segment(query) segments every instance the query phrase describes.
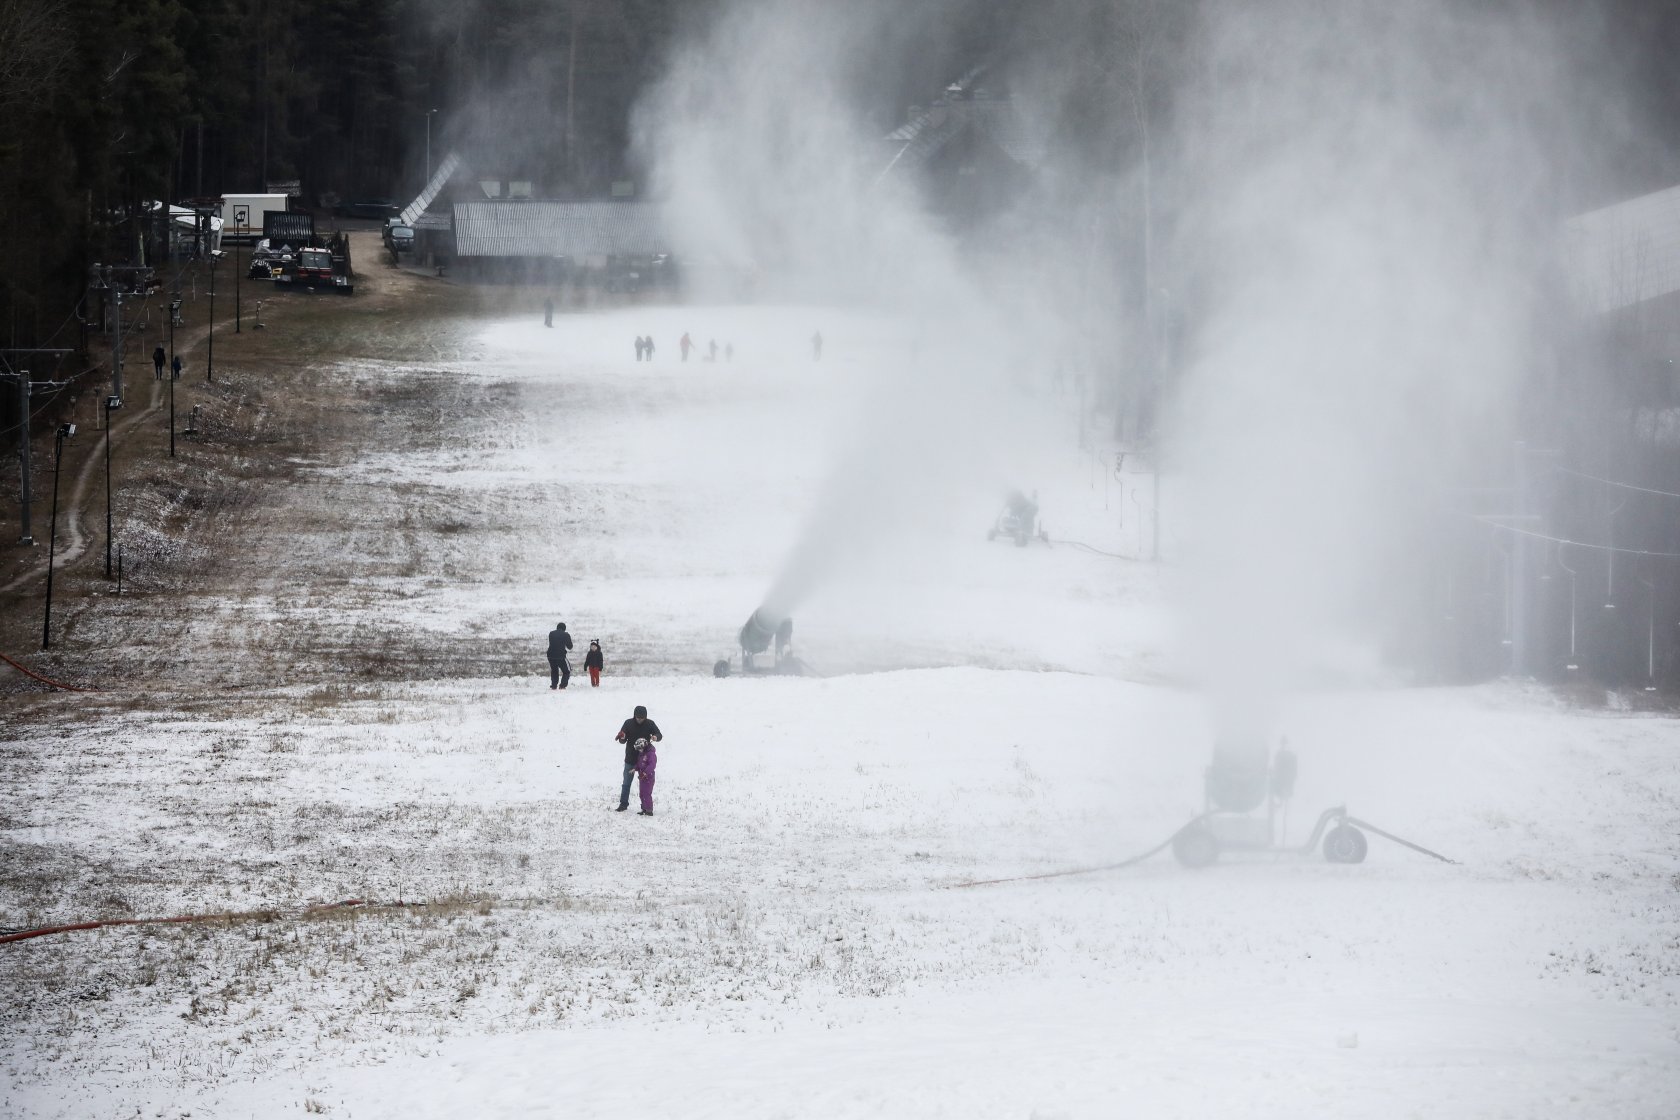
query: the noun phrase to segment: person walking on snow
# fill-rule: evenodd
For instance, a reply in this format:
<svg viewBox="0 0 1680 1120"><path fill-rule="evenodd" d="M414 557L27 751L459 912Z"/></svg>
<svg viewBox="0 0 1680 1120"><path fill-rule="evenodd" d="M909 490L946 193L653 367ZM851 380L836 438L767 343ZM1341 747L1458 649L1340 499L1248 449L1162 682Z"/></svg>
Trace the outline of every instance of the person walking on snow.
<svg viewBox="0 0 1680 1120"><path fill-rule="evenodd" d="M656 723L647 717L647 708L638 704L634 709L632 717L624 722L615 740L626 745L620 801L616 811L622 812L628 809L632 778L637 772L641 752L636 747L637 741L644 741L650 745L662 741L662 735ZM651 776L644 788L644 806L651 815Z"/></svg>
<svg viewBox="0 0 1680 1120"><path fill-rule="evenodd" d="M171 363L173 380L180 380L182 369L182 361L180 355L176 354L173 358Z"/></svg>
<svg viewBox="0 0 1680 1120"><path fill-rule="evenodd" d="M570 634L566 630L566 626L562 621L548 636L547 658L551 672L551 690L566 688L569 682L570 670L566 653L573 648L573 642Z"/></svg>
<svg viewBox="0 0 1680 1120"><path fill-rule="evenodd" d="M552 327L554 308L554 302L552 298L545 299L544 310L544 327Z"/></svg>
<svg viewBox="0 0 1680 1120"><path fill-rule="evenodd" d="M693 346L692 340L686 331L682 336L679 342L681 353L682 361L687 362L689 353Z"/></svg>
<svg viewBox="0 0 1680 1120"><path fill-rule="evenodd" d="M167 355L162 344L158 343L152 354L152 359L154 363L155 373L155 379L160 380L163 378L164 367L167 359Z"/></svg>
<svg viewBox="0 0 1680 1120"><path fill-rule="evenodd" d="M643 361L645 348L645 341L643 337L638 335L635 340L635 348L636 360L639 362Z"/></svg>
<svg viewBox="0 0 1680 1120"><path fill-rule="evenodd" d="M654 359L655 345L654 340L651 335L645 336L645 342L646 360L650 362Z"/></svg>
<svg viewBox="0 0 1680 1120"><path fill-rule="evenodd" d="M639 778L638 789L641 807L639 815L653 815L653 806L652 793L654 785L657 760L657 753L652 741L648 739L636 740L638 759L635 769Z"/></svg>
<svg viewBox="0 0 1680 1120"><path fill-rule="evenodd" d="M601 673L604 668L604 656L598 640L591 640L588 652L586 653L585 666L590 678L591 687L598 687Z"/></svg>

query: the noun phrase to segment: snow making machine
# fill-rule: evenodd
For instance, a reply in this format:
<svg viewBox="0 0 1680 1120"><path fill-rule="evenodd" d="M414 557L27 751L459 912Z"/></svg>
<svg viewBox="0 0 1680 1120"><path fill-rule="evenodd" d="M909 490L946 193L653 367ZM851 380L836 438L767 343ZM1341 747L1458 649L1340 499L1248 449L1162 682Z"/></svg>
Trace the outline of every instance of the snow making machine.
<svg viewBox="0 0 1680 1120"><path fill-rule="evenodd" d="M1008 494L1003 508L987 533L987 540L992 541L1000 539L1012 540L1018 547L1024 547L1034 540L1048 543L1048 535L1039 522L1036 490L1031 499L1018 490Z"/></svg>
<svg viewBox="0 0 1680 1120"><path fill-rule="evenodd" d="M1179 831L1172 839L1173 854L1185 867L1204 867L1214 862L1224 853L1250 852L1306 855L1321 845L1325 859L1333 863L1360 863L1365 859L1369 843L1358 825L1387 836L1365 822L1352 819L1343 805L1322 812L1305 842L1297 847L1286 844L1283 830L1297 775L1297 757L1283 742L1274 754L1264 737L1235 734L1218 740L1204 780L1204 812ZM1411 848L1416 845L1390 837Z"/></svg>
<svg viewBox="0 0 1680 1120"><path fill-rule="evenodd" d="M741 653L741 674L751 676L778 675L806 675L807 668L792 652L793 619L764 605L754 611L739 631L738 642ZM731 665L729 659L720 659L713 666L714 677L724 678L730 675ZM759 659L768 652L773 657L769 665L762 664Z"/></svg>

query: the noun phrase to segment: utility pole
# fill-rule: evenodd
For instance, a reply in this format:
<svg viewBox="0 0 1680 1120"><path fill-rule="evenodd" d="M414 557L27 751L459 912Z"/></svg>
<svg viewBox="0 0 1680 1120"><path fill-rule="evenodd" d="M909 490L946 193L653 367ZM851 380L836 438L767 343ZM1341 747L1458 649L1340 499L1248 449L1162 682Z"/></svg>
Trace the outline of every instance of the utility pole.
<svg viewBox="0 0 1680 1120"><path fill-rule="evenodd" d="M112 383L111 394L120 398L123 390L123 329L121 295L116 284L112 283L107 285L111 303L113 341L112 346Z"/></svg>
<svg viewBox="0 0 1680 1120"><path fill-rule="evenodd" d="M181 304L181 294L178 290L172 294L170 314L169 332L170 367L169 372L170 434L170 457L174 458L176 453L175 440L175 382L178 376L176 371L175 326ZM178 272L176 277L177 283L180 277Z"/></svg>
<svg viewBox="0 0 1680 1120"><path fill-rule="evenodd" d="M31 389L28 370L19 370L16 374L20 423L20 472L21 476L20 533L19 544L33 545L31 525L31 450L30 413Z"/></svg>
<svg viewBox="0 0 1680 1120"><path fill-rule="evenodd" d="M106 543L105 576L108 580L112 578L112 562L113 528L111 478L111 412L115 409L120 409L122 405L121 398L113 395L106 398L104 403L105 417L105 479L106 501Z"/></svg>
<svg viewBox="0 0 1680 1120"><path fill-rule="evenodd" d="M236 297L236 334L242 332L241 286L241 272L239 250L239 239L235 239L236 262L235 267ZM236 229L249 228L249 206L235 206L234 211L234 220Z"/></svg>
<svg viewBox="0 0 1680 1120"><path fill-rule="evenodd" d="M1525 674L1529 668L1527 595L1528 571L1527 536L1520 532L1512 534L1512 567L1511 586L1509 590L1512 650L1511 671L1516 677ZM1513 505L1514 521L1522 522L1528 512L1528 475L1526 442L1518 440L1514 445Z"/></svg>
<svg viewBox="0 0 1680 1120"><path fill-rule="evenodd" d="M429 185L432 175L431 142L431 129L432 119L438 112L437 108L428 109L425 119L426 126L425 137L425 180L422 189Z"/></svg>
<svg viewBox="0 0 1680 1120"><path fill-rule="evenodd" d="M209 255L210 269L209 304L209 322L207 338L207 381L213 382L214 299L217 256L213 249Z"/></svg>
<svg viewBox="0 0 1680 1120"><path fill-rule="evenodd" d="M59 478L61 474L62 449L65 439L73 437L76 429L74 424L61 424L55 433L55 471L52 510L49 534L49 561L47 573L42 649L48 649L50 641L50 627L54 566L56 551L56 515L58 506Z"/></svg>
<svg viewBox="0 0 1680 1120"><path fill-rule="evenodd" d="M17 384L20 436L19 451L21 484L20 503L20 544L33 545L31 520L32 506L32 467L30 434L31 400L33 386L28 369L10 369L10 355L39 355L50 356L56 361L73 351L62 349L25 348L21 349L0 349L0 363L6 364L7 370L0 374L0 379L14 378ZM63 386L62 382L50 381L40 383L42 387L55 390Z"/></svg>

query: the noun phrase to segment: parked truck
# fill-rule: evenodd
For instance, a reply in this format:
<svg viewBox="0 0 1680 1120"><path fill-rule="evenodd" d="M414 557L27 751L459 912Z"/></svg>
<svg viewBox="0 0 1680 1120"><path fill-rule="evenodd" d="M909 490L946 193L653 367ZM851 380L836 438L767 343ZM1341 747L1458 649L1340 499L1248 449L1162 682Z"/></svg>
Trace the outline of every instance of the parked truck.
<svg viewBox="0 0 1680 1120"><path fill-rule="evenodd" d="M347 242L341 242L341 252L335 252L333 247L306 246L298 250L294 258L272 277L277 290L329 290L348 295L353 294L354 288Z"/></svg>

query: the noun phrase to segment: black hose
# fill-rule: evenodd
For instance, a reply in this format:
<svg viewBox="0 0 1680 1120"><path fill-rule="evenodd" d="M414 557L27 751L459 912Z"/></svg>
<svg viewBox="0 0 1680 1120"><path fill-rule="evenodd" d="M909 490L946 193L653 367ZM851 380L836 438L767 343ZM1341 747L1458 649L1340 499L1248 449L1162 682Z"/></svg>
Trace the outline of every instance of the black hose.
<svg viewBox="0 0 1680 1120"><path fill-rule="evenodd" d="M1130 562L1140 562L1137 558L1105 551L1094 547L1084 542L1070 539L1049 538L1047 542L1056 545L1065 545L1077 548L1102 557Z"/></svg>
<svg viewBox="0 0 1680 1120"><path fill-rule="evenodd" d="M1346 823L1362 828L1386 839L1445 863L1457 866L1458 862L1438 853L1406 840L1383 830L1359 818L1346 817Z"/></svg>
<svg viewBox="0 0 1680 1120"><path fill-rule="evenodd" d="M957 889L1014 882L1031 881L1122 869L1143 862L1169 847L1185 831L1200 824L1205 819L1206 813L1194 818L1157 845L1146 851L1119 862L1068 870L985 880L969 881L947 884L944 889Z"/></svg>

